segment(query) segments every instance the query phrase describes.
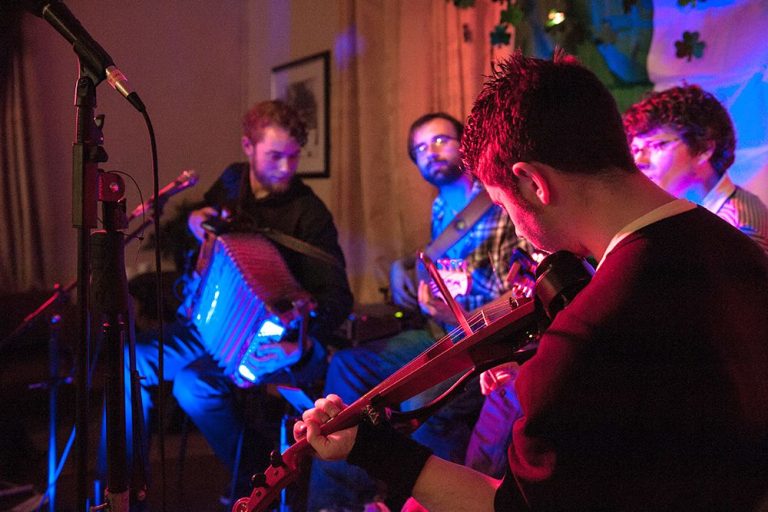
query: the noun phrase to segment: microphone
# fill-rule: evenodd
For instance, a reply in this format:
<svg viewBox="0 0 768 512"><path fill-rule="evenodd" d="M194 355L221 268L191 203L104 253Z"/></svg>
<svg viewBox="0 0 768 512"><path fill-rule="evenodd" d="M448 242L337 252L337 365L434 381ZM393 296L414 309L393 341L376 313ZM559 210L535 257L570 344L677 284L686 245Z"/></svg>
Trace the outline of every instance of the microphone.
<svg viewBox="0 0 768 512"><path fill-rule="evenodd" d="M94 40L64 3L58 0L27 0L22 2L25 8L37 16L43 18L51 25L72 45L75 52L80 58L85 68L93 74L98 81L106 79L110 86L120 93L140 112L145 112L145 107L137 93L132 90L125 75L115 66L114 62L107 52Z"/></svg>
<svg viewBox="0 0 768 512"><path fill-rule="evenodd" d="M158 195L161 203L170 197L180 192L197 184L199 177L195 170L184 170L177 178L160 190ZM135 208L130 214L127 219L128 222L150 210L153 206L155 202L154 196L149 199Z"/></svg>

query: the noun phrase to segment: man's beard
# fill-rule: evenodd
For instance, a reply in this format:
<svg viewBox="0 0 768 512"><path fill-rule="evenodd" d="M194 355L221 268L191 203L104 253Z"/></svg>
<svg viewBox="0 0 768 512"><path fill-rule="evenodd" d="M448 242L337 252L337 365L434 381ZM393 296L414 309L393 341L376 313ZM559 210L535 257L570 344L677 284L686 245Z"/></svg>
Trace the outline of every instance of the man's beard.
<svg viewBox="0 0 768 512"><path fill-rule="evenodd" d="M289 178L283 180L271 178L270 176L255 175L255 177L262 190L269 194L278 194L286 192L290 187L293 180L293 175Z"/></svg>
<svg viewBox="0 0 768 512"><path fill-rule="evenodd" d="M445 161L440 160L433 162L429 162L425 179L434 186L439 186L448 184L453 182L460 178L463 172L459 164L452 163Z"/></svg>

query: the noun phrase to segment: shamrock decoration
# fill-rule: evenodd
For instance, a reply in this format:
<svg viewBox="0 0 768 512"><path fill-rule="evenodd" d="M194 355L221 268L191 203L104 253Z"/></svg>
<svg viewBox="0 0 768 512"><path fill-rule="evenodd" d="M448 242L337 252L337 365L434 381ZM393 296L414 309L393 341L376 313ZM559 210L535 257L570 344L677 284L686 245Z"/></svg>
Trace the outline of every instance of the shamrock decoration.
<svg viewBox="0 0 768 512"><path fill-rule="evenodd" d="M462 25L462 28L463 40L468 43L472 41L472 32L471 27L466 23Z"/></svg>
<svg viewBox="0 0 768 512"><path fill-rule="evenodd" d="M700 58L702 57L704 49L706 45L704 41L699 41L700 35L698 31L694 32L684 31L682 38L682 41L675 41L676 53L676 58L686 58L690 62L693 57Z"/></svg>
<svg viewBox="0 0 768 512"><path fill-rule="evenodd" d="M506 25L501 24L496 26L494 30L490 33L491 41L492 46L498 46L507 45L510 43L511 35L506 29Z"/></svg>
<svg viewBox="0 0 768 512"><path fill-rule="evenodd" d="M523 19L524 14L522 9L517 5L508 4L507 9L501 12L500 21L502 24L506 23L511 25L517 27Z"/></svg>
<svg viewBox="0 0 768 512"><path fill-rule="evenodd" d="M492 2L502 4L506 3L506 9L501 11L500 16L499 23L490 34L491 42L492 46L498 46L509 45L511 40L511 34L506 30L510 25L517 27L523 21L524 15L523 9L517 5L515 0L492 0ZM463 9L474 7L476 4L476 0L446 0L446 2L452 2L456 8ZM466 25L463 28L463 37L465 42L471 41L472 36L471 32Z"/></svg>

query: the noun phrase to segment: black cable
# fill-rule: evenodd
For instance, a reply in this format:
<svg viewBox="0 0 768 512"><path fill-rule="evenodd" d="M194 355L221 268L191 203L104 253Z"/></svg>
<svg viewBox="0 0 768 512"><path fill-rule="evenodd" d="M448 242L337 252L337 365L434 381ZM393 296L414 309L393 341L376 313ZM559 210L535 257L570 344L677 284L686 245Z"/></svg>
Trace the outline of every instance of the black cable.
<svg viewBox="0 0 768 512"><path fill-rule="evenodd" d="M159 324L158 345L159 396L165 397L164 360L164 318L163 309L164 301L162 279L160 213L157 201L153 209L153 217L156 243L154 249L155 256L156 290L157 301L156 305ZM158 414L161 419L161 427L159 431L160 473L161 512L166 512L166 478L165 443L164 430L162 426L165 410L164 401L161 397L158 401ZM155 135L151 120L146 110L142 109L141 113L145 120L149 134L152 158L154 198L160 198L160 193L157 148Z"/></svg>

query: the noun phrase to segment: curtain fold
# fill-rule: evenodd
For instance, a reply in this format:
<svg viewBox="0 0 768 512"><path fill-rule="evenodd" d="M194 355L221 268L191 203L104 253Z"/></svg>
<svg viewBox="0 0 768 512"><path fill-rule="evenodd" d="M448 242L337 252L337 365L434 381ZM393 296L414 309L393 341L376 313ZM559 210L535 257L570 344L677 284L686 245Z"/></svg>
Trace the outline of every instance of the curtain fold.
<svg viewBox="0 0 768 512"><path fill-rule="evenodd" d="M443 111L464 120L490 68L493 52L489 42L489 34L499 18L500 5L482 1L473 9L459 9L444 0L389 1L385 0L344 0L340 9L339 36L333 53L332 114L334 186L338 191L332 205L347 259L351 286L359 303L381 302L381 289L388 285L388 269L391 261L424 246L429 240L429 221L434 189L423 180L407 153L407 135L411 122L426 112Z"/></svg>
<svg viewBox="0 0 768 512"><path fill-rule="evenodd" d="M0 137L0 224L0 289L4 293L14 293L44 287L46 281L44 267L39 205L36 195L36 186L27 127L28 117L27 91L24 81L22 46L21 12L10 12L3 15L2 30L2 55L0 59L0 76L2 80L0 87L0 108L1 112Z"/></svg>

